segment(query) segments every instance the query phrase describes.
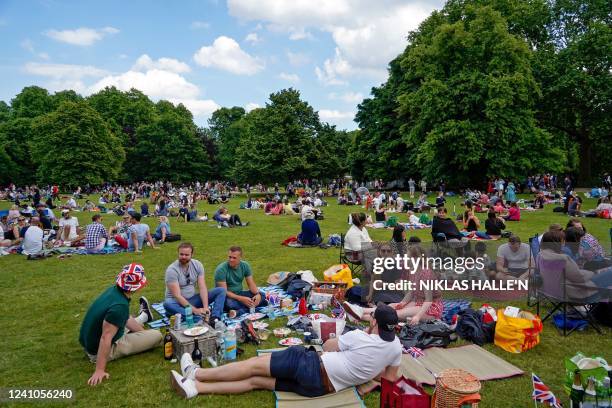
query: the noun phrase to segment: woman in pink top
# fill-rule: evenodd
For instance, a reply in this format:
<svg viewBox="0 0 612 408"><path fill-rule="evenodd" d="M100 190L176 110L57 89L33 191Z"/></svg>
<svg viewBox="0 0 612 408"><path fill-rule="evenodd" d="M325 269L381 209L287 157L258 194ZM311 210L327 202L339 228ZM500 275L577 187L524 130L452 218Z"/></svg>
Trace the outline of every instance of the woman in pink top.
<svg viewBox="0 0 612 408"><path fill-rule="evenodd" d="M520 221L520 210L516 202L513 202L510 207L508 211L508 215L507 216L502 218L508 221Z"/></svg>

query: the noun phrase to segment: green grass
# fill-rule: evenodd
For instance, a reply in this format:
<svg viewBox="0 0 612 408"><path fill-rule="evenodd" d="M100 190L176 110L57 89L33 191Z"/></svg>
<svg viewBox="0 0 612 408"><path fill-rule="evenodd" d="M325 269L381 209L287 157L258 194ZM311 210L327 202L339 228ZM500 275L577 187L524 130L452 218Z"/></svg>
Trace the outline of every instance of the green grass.
<svg viewBox="0 0 612 408"><path fill-rule="evenodd" d="M267 390L236 396L202 396L190 401L181 400L169 387L169 371L179 367L163 360L161 347L150 352L109 363L110 379L93 389L85 383L95 368L85 357L78 342L78 331L87 307L113 280L124 264L134 261L144 264L150 284L141 292L152 301L161 301L164 294L164 274L166 266L175 259L177 243L168 243L160 251L145 250L143 254L122 254L102 256L76 256L63 260L54 258L38 261L28 261L22 256L15 255L0 257L0 272L3 299L0 308L3 350L0 356L0 387L57 388L74 388L77 406L166 406L207 405L241 407L274 406L273 394ZM214 223L181 223L171 220L172 229L196 245L195 257L205 264L207 285L213 286L212 270L223 260L230 244L244 247L244 258L251 263L257 283L263 284L270 273L283 270L290 271L309 269L320 277L323 270L338 261L338 249L292 249L279 245L282 240L299 232L300 222L297 216L266 217L262 211L237 210L242 197L229 203L230 211L238 211L242 219L252 223L248 228L217 229ZM537 373L566 404L568 400L561 389L564 373L563 358L580 351L588 355L600 355L612 362L610 329L605 327L603 336L589 330L562 338L548 321L539 345L532 350L518 355L510 354L490 344L485 348L524 370L527 374L517 378L483 383L481 407L532 407L530 371ZM550 223L567 223L567 217L552 211L551 205L546 210L534 213L523 213L523 221L512 224L511 229L525 240L534 233L544 231ZM320 224L324 234L347 232L347 214L360 208L334 205L325 208L325 219ZM609 230L612 222L599 219L582 219L587 228L609 249ZM389 240L392 231L370 229L373 240ZM372 393L365 401L370 408L378 406L378 393ZM198 207L201 214L205 211L212 215L216 207L201 203ZM119 218L113 215L104 215L103 223L108 227ZM78 213L80 225L89 223L90 213ZM429 230L416 232L423 240L430 241ZM255 348L246 345L246 356L254 355ZM594 200L586 199L584 207L594 207ZM0 201L0 209L7 209L10 203ZM157 220L149 218L145 221L154 227ZM275 346L272 339L261 347ZM449 209L455 202L459 210L458 200L450 200ZM526 307L525 302L515 302L519 306ZM132 311L137 309L137 302L133 302Z"/></svg>

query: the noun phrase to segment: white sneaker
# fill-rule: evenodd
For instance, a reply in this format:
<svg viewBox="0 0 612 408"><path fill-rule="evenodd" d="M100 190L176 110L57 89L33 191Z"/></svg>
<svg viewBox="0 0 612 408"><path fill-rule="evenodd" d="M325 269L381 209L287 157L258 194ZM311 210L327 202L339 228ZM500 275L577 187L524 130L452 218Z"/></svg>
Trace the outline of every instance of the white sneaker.
<svg viewBox="0 0 612 408"><path fill-rule="evenodd" d="M194 380L181 376L177 371L171 370L170 380L172 386L178 394L187 399L190 399L198 395L198 393L195 382Z"/></svg>
<svg viewBox="0 0 612 408"><path fill-rule="evenodd" d="M362 320L363 314L363 308L357 305L352 304L346 301L342 303L342 305L348 315L358 320Z"/></svg>
<svg viewBox="0 0 612 408"><path fill-rule="evenodd" d="M198 365L194 363L189 353L184 353L180 360L180 364L182 375L192 380L195 380L195 375Z"/></svg>

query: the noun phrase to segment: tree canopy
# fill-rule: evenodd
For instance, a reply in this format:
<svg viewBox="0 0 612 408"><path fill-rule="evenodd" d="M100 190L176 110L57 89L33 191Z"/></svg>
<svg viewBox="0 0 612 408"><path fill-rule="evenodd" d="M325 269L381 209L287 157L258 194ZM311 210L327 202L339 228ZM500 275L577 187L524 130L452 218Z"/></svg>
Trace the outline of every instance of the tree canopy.
<svg viewBox="0 0 612 408"><path fill-rule="evenodd" d="M479 186L489 177L499 176L519 180L533 172L576 173L583 186L611 168L612 146L609 142L612 131L612 14L607 0L448 0L442 9L433 12L414 31L408 32L405 49L388 63L388 78L357 106L357 131L347 132L321 121L317 111L292 87L271 93L264 107L247 112L241 107L222 107L213 113L206 127L197 127L188 108L163 100L154 102L137 88L125 92L110 86L84 98L71 90L52 93L38 86L27 86L8 103L0 101L0 183L59 182L63 184L137 181L164 179L178 182L218 178L239 183L280 182L301 178L333 179L350 174L358 180L425 178L431 182L443 179L454 187Z"/></svg>

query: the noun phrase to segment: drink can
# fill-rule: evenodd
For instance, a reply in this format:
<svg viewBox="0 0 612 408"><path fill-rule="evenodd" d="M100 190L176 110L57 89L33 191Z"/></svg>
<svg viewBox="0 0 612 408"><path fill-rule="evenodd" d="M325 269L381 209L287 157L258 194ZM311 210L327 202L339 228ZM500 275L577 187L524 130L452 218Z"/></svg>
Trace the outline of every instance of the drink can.
<svg viewBox="0 0 612 408"><path fill-rule="evenodd" d="M312 336L311 332L304 332L304 341L306 344L310 344L312 340Z"/></svg>
<svg viewBox="0 0 612 408"><path fill-rule="evenodd" d="M170 329L175 329L175 323L176 317L177 316L173 315L171 316L170 317Z"/></svg>
<svg viewBox="0 0 612 408"><path fill-rule="evenodd" d="M181 327L181 326L182 315L179 313L176 314L175 315L175 321L174 330L180 331Z"/></svg>

